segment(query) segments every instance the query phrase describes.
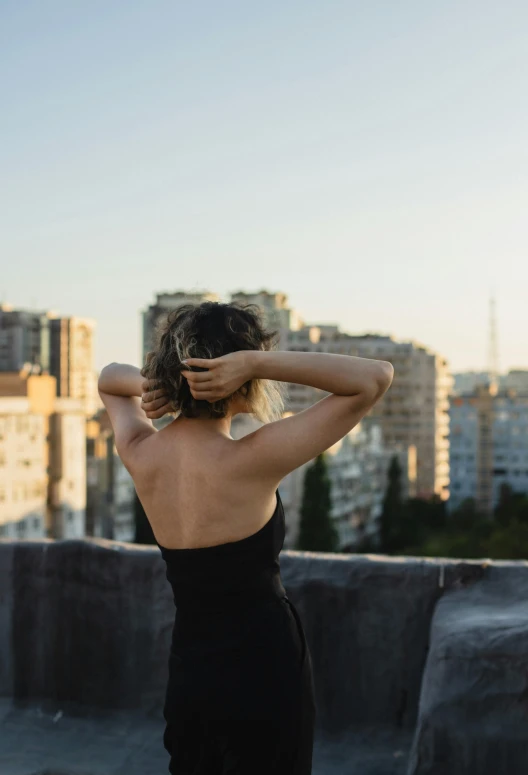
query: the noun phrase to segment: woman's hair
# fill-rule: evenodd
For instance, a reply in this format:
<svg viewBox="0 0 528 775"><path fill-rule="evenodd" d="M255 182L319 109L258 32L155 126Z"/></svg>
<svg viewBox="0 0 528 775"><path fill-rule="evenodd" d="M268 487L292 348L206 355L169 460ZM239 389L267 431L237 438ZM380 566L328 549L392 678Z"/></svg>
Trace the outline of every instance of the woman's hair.
<svg viewBox="0 0 528 775"><path fill-rule="evenodd" d="M192 396L188 382L181 374L182 360L186 358L216 358L231 352L242 350L270 350L275 348L278 340L278 330L269 330L264 326L260 310L256 304L226 303L207 301L197 304L184 304L172 310L158 322L155 331L156 342L154 350L147 354L146 362L141 371L143 377L157 381L157 387L165 389L175 411L189 418L207 416L211 418L221 418L227 415L230 401L239 395L245 399L249 411L263 423L280 419L284 410L284 394L285 384L277 381L255 378L246 382L232 395L214 402L196 399Z"/></svg>

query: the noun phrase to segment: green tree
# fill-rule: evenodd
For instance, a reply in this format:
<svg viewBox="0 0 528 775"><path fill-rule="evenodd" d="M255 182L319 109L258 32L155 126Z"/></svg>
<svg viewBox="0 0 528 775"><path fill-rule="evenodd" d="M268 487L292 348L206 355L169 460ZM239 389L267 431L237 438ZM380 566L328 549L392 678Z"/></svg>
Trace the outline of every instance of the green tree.
<svg viewBox="0 0 528 775"><path fill-rule="evenodd" d="M300 514L300 529L296 549L308 551L334 552L338 550L339 544L338 535L331 516L331 483L324 453L320 453L315 460L313 464L306 469L303 484L303 493Z"/></svg>
<svg viewBox="0 0 528 775"><path fill-rule="evenodd" d="M497 522L502 525L507 525L511 518L513 488L506 482L502 482L500 487L499 498L495 511L495 517Z"/></svg>
<svg viewBox="0 0 528 775"><path fill-rule="evenodd" d="M156 543L152 529L142 505L139 499L136 491L134 491L134 511L135 533L134 542L140 544L154 544Z"/></svg>
<svg viewBox="0 0 528 775"><path fill-rule="evenodd" d="M389 554L400 549L406 542L403 532L404 512L402 496L402 485L401 481L402 471L397 455L393 455L388 470L388 479L380 522L380 550Z"/></svg>
<svg viewBox="0 0 528 775"><path fill-rule="evenodd" d="M514 519L506 526L497 526L490 535L486 545L486 549L485 556L495 559L524 560L528 559L528 522Z"/></svg>
<svg viewBox="0 0 528 775"><path fill-rule="evenodd" d="M502 483L500 490L499 501L495 510L495 516L497 523L503 526L507 526L513 522L528 524L528 497L525 493L515 492L511 486L506 483Z"/></svg>

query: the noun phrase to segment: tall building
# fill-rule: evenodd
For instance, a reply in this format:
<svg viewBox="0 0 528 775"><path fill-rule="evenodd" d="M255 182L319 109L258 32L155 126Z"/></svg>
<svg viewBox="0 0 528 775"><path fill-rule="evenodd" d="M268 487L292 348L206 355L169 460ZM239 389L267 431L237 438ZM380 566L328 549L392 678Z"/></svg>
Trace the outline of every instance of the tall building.
<svg viewBox="0 0 528 775"><path fill-rule="evenodd" d="M256 304L262 312L264 322L267 327L275 329L279 332L280 342L283 342L287 331L299 329L303 324L302 318L295 310L289 307L287 294L277 292L270 292L264 289L253 293L239 291L231 293L229 301L245 304ZM143 336L142 341L142 362L144 362L147 352L153 348L155 328L170 310L187 303L199 304L204 301L223 301L218 294L208 291L189 292L181 291L176 291L157 294L155 303L146 308L142 313Z"/></svg>
<svg viewBox="0 0 528 775"><path fill-rule="evenodd" d="M519 395L528 395L528 370L514 369L516 370L511 370L501 378L501 388L507 391L511 390L516 392Z"/></svg>
<svg viewBox="0 0 528 775"><path fill-rule="evenodd" d="M50 374L57 379L57 396L78 399L81 403L86 416L92 416L100 405L97 384L97 376L94 366L94 342L95 320L87 318L54 316L49 319L50 334Z"/></svg>
<svg viewBox="0 0 528 775"><path fill-rule="evenodd" d="M304 322L297 311L289 307L288 302L288 297L285 293L277 292L273 293L264 289L254 293L250 293L242 291L238 291L231 294L230 301L245 304L254 304L258 306L262 312L266 327L277 329L279 332L293 330L297 330L303 326Z"/></svg>
<svg viewBox="0 0 528 775"><path fill-rule="evenodd" d="M10 303L0 303L0 372L16 372L28 365L39 367L41 372L45 373L49 371L50 347L49 320L47 312L16 309Z"/></svg>
<svg viewBox="0 0 528 775"><path fill-rule="evenodd" d="M45 416L28 412L28 401L23 397L0 397L0 537L22 538L20 537L40 538L46 536L47 504L48 483Z"/></svg>
<svg viewBox="0 0 528 775"><path fill-rule="evenodd" d="M86 430L87 501L86 506L86 536L113 538L113 499L112 495L113 469L113 456L114 442L113 431L106 408L102 407L93 417L87 419Z"/></svg>
<svg viewBox="0 0 528 775"><path fill-rule="evenodd" d="M0 305L0 372L17 372L25 368L31 367L33 373L50 374L56 378L57 397L79 399L87 416L92 415L100 405L97 387L97 377L94 366L94 340L95 320L75 317L60 317L56 311L33 311L14 309L12 305L5 303Z"/></svg>
<svg viewBox="0 0 528 775"><path fill-rule="evenodd" d="M183 291L165 292L156 294L156 301L150 305L141 313L142 319L142 345L141 362L144 363L148 352L155 346L155 334L156 328L171 310L188 303L194 304L198 304L204 301L221 301L220 296L215 293L204 290L204 291L189 292Z"/></svg>
<svg viewBox="0 0 528 775"><path fill-rule="evenodd" d="M86 478L85 419L81 402L76 399L56 397L56 379L48 374L32 373L31 367L19 371L0 373L0 531L2 535L16 537L81 538L85 533Z"/></svg>
<svg viewBox="0 0 528 775"><path fill-rule="evenodd" d="M452 397L450 406L451 426L450 464L451 472L451 493L448 506L452 511L468 498L475 499L480 512L490 515L499 500L501 484L506 483L516 492L528 493L528 394L520 395L512 390L494 390L490 384L478 386L472 394Z"/></svg>
<svg viewBox="0 0 528 775"><path fill-rule="evenodd" d="M411 496L428 497L437 493L444 501L449 495L449 397L452 386L452 379L446 359L418 343L396 341L391 336L368 335L355 336L342 332L337 325L310 325L288 333L287 349L294 350L346 354L389 361L393 364L395 371L393 384L382 400L373 409L370 415L379 418L385 445L391 450L415 448L417 473L414 492L410 492ZM324 395L323 391L302 385L289 385L288 410L300 411Z"/></svg>
<svg viewBox="0 0 528 775"><path fill-rule="evenodd" d="M454 385L453 394L458 396L463 395L472 395L476 390L478 385L487 386L491 381L492 377L488 371L481 372L469 371L454 374ZM505 374L498 375L497 380L499 390L504 391L513 390L519 394L528 394L528 370L524 369L514 369Z"/></svg>
<svg viewBox="0 0 528 775"><path fill-rule="evenodd" d="M463 395L472 394L476 389L478 385L484 385L488 384L490 380L490 374L486 371L469 371L465 372L453 373L454 384L453 385L453 395Z"/></svg>
<svg viewBox="0 0 528 775"><path fill-rule="evenodd" d="M133 542L135 538L134 504L135 488L133 480L117 452L114 434L106 408L103 408L87 422L87 492L86 531L87 535L122 541Z"/></svg>

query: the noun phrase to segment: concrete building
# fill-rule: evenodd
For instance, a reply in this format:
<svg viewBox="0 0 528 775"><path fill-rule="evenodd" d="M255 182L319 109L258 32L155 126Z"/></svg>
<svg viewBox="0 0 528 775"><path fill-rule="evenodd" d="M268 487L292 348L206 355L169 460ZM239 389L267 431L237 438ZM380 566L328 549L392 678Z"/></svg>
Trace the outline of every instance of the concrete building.
<svg viewBox="0 0 528 775"><path fill-rule="evenodd" d="M0 397L0 536L18 538L41 538L46 536L46 521L48 478L47 473L45 416L28 412L28 400L22 397Z"/></svg>
<svg viewBox="0 0 528 775"><path fill-rule="evenodd" d="M28 365L35 367L40 367L41 372L48 372L50 360L50 338L48 313L41 311L35 311L16 309L10 303L0 303L0 372L16 372Z"/></svg>
<svg viewBox="0 0 528 775"><path fill-rule="evenodd" d="M101 404L97 387L98 378L94 366L94 343L95 321L88 318L55 316L50 318L49 322L50 334L50 373L57 379L57 396L78 399L81 403L85 416L91 417Z"/></svg>
<svg viewBox="0 0 528 775"><path fill-rule="evenodd" d="M475 498L479 510L486 514L491 514L499 499L501 484L506 483L516 492L528 493L528 395L518 395L513 391L495 390L489 385L479 385L473 394L453 397L450 405L451 427L451 444L450 453L451 483L450 510L456 509L466 498Z"/></svg>
<svg viewBox="0 0 528 775"><path fill-rule="evenodd" d="M165 292L156 294L156 301L141 312L142 322L142 349L141 360L144 364L148 352L154 348L156 339L155 333L158 326L171 310L188 303L194 304L198 304L204 301L222 301L218 294L205 290L202 291L190 292L183 291Z"/></svg>
<svg viewBox="0 0 528 775"><path fill-rule="evenodd" d="M478 385L485 385L489 383L490 379L489 373L485 371L478 372L476 371L453 373L453 386L452 395L465 395L474 393Z"/></svg>
<svg viewBox="0 0 528 775"><path fill-rule="evenodd" d="M92 415L101 404L97 389L97 377L94 365L94 337L95 323L93 319L74 317L62 317L55 311L33 311L17 309L4 302L0 307L0 372L17 372L25 368L31 368L33 374L51 374L56 380L57 396L79 399L86 416Z"/></svg>
<svg viewBox="0 0 528 775"><path fill-rule="evenodd" d="M245 304L256 304L261 311L266 326L278 330L281 343L287 339L286 332L290 330L296 330L304 324L298 312L289 307L287 294L277 292L273 292L263 289L257 292L252 293L237 291L230 294L229 301ZM142 362L144 362L147 352L152 349L155 341L155 329L158 323L173 309L187 303L199 304L204 301L224 301L218 294L206 290L194 292L177 291L157 294L155 303L146 308L142 313L142 325L143 329L142 344Z"/></svg>
<svg viewBox="0 0 528 775"><path fill-rule="evenodd" d="M471 395L475 392L478 385L488 385L491 381L489 372L483 372L468 371L453 374L454 380L453 395ZM514 390L517 394L524 394L528 395L528 370L524 369L512 369L508 373L499 375L497 380L499 389L502 391Z"/></svg>
<svg viewBox="0 0 528 775"><path fill-rule="evenodd" d="M416 449L416 481L409 495L428 497L435 493L445 500L449 494L449 397L453 382L446 359L418 343L397 341L389 336L369 335L355 336L342 332L337 325L311 325L288 333L287 349L294 350L345 354L391 361L395 370L394 381L389 391L371 412L371 416L379 418L385 446L396 451L413 447ZM291 384L288 393L288 410L300 411L313 403L326 393L310 387Z"/></svg>
<svg viewBox="0 0 528 775"><path fill-rule="evenodd" d="M87 424L87 504L86 527L87 535L132 542L135 538L134 503L135 487L132 479L117 452L113 430L106 409L102 408Z"/></svg>
<svg viewBox="0 0 528 775"><path fill-rule="evenodd" d="M0 520L3 535L21 537L80 538L85 534L86 481L85 420L81 403L76 399L56 397L56 379L50 375L36 374L27 369L19 372L0 372Z"/></svg>
<svg viewBox="0 0 528 775"><path fill-rule="evenodd" d="M501 378L501 382L500 384L502 389L508 391L514 391L519 395L528 395L528 370L516 369L515 370L511 370Z"/></svg>
<svg viewBox="0 0 528 775"><path fill-rule="evenodd" d="M280 332L292 330L297 330L303 326L304 322L297 311L289 307L287 294L277 292L270 292L264 289L254 293L250 293L239 291L232 293L230 297L230 301L234 301L244 304L254 304L258 306L262 312L265 324L267 327L276 329Z"/></svg>
<svg viewBox="0 0 528 775"><path fill-rule="evenodd" d="M113 433L106 409L103 408L87 421L86 428L87 501L86 508L86 535L96 537L111 538L113 534L112 503L112 490L111 486L112 474L112 467L110 462L114 445Z"/></svg>

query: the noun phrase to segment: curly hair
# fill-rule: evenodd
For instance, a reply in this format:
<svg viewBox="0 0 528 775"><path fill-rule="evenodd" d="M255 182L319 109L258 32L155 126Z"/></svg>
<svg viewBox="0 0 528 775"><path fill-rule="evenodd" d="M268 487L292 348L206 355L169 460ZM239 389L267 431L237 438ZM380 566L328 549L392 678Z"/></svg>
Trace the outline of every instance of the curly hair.
<svg viewBox="0 0 528 775"><path fill-rule="evenodd" d="M284 410L284 383L256 378L248 381L230 396L214 402L195 399L192 395L187 381L180 373L184 358L215 358L239 350L272 350L277 344L279 331L265 328L259 307L255 304L227 303L206 301L198 304L188 303L171 310L166 316L162 316L155 328L156 348L148 353L141 373L145 378L155 380L157 387L165 389L175 411L188 418L201 417L222 418L227 415L231 401L239 396L244 398L249 411L261 422L269 422L281 418Z"/></svg>

